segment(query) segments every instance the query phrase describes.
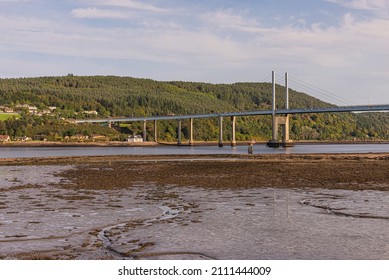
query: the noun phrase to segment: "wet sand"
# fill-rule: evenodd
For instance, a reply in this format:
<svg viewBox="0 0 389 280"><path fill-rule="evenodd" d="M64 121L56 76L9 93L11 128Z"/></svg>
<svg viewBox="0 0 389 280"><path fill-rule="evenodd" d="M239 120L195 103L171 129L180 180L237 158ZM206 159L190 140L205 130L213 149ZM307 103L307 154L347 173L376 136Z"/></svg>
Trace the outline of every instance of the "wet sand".
<svg viewBox="0 0 389 280"><path fill-rule="evenodd" d="M206 155L186 156L175 155L169 156L117 156L95 157L70 157L56 158L3 160L2 164L78 164L76 169L65 172L61 175L73 181L69 186L76 188L91 189L113 189L130 187L141 182L159 185L171 185L216 188L262 188L266 187L279 188L314 188L364 190L389 190L389 154L313 154L311 155L256 155L252 156L240 155L220 155L210 156ZM89 169L90 165L96 166L96 169Z"/></svg>
<svg viewBox="0 0 389 280"><path fill-rule="evenodd" d="M375 229L380 232L385 228L388 218L382 209L372 209L373 205L386 205L387 196L382 194L389 190L389 154L317 154L313 155L256 155L136 156L70 157L20 159L1 159L0 164L6 172L15 174L4 179L7 184L0 186L2 217L0 221L0 258L10 259L78 259L165 258L169 259L246 258L279 258L283 259L304 258L322 259L341 258L388 258L385 250L370 256L371 248L378 248L386 242L376 244ZM354 248L356 238L362 248L337 255L335 245L333 252L317 244L321 233L329 229L331 233L324 233L324 239L331 235L333 231L339 232L335 240L350 241L350 247ZM232 222L243 225L244 232L254 231L243 244L239 239L229 249L224 242L237 236L227 223ZM247 251L261 240L256 240L260 231L267 232L269 227L272 231L268 232L271 241L275 233L279 235L276 243L264 243L257 255ZM298 220L292 222L291 236L289 253L282 251L284 247L279 241L285 239L284 231L291 218L301 212L306 219L302 222ZM217 239L201 240L206 232L224 232L228 238L221 243ZM339 216L335 225L314 224L317 220L334 213ZM49 179L32 181L26 172L32 168ZM269 220L261 227L250 223L259 213ZM312 242L303 250L298 243L311 238ZM357 206L371 203L363 214ZM361 227L361 222L356 217L368 222L369 227ZM358 202L349 206L349 197ZM363 249L367 239L372 245ZM281 244L278 252L273 250L277 244ZM343 199L346 208L337 204ZM305 229L307 223L313 224L312 228ZM347 236L354 227L355 231L351 237ZM367 229L360 238L361 228ZM50 174L54 174L57 179L50 179ZM349 229L341 228L348 223ZM216 250L226 250L222 254ZM281 216L283 221L277 225Z"/></svg>

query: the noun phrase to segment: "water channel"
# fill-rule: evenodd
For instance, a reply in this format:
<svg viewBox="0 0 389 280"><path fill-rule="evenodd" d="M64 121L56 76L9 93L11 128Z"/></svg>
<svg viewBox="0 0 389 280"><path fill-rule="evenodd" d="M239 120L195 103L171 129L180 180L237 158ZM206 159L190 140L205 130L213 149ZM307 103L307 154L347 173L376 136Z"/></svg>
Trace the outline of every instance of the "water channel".
<svg viewBox="0 0 389 280"><path fill-rule="evenodd" d="M143 147L0 147L0 158L38 157L61 156L85 156L108 155L168 155L173 154L178 155L186 154L190 155L207 154L247 154L247 146L243 146L231 147L226 145L222 148L215 146L179 146L161 145L163 146ZM285 154L326 153L374 153L389 152L389 144L326 144L304 145L297 145L291 148L269 148L262 144L256 144L254 147L254 154Z"/></svg>

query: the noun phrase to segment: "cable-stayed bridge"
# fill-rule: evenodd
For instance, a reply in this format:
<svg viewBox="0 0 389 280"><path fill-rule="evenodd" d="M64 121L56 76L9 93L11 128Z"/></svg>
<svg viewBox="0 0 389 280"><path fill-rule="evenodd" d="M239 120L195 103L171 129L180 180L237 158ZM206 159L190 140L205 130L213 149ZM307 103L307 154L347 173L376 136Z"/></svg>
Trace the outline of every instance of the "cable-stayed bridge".
<svg viewBox="0 0 389 280"><path fill-rule="evenodd" d="M129 122L171 120L176 120L208 118L225 117L251 116L266 115L272 115L273 111L271 110L257 110L255 111L229 112L219 113L199 114L177 115L158 116L142 117L130 117L112 118L94 119L76 120L75 123L100 123ZM313 108L284 109L277 109L275 114L298 114L321 113L329 113L352 112L372 112L389 111L389 104L384 105L364 105L342 106L333 107Z"/></svg>
<svg viewBox="0 0 389 280"><path fill-rule="evenodd" d="M389 112L389 104L365 105L339 106L316 108L297 108L289 109L289 102L288 73L285 74L285 108L281 109L276 108L275 72L273 70L272 75L272 110L243 111L239 112L214 112L206 114L173 115L161 116L139 117L108 118L102 119L94 119L76 120L75 123L107 123L109 124L123 122L144 122L143 136L143 140L146 141L146 125L147 121L154 121L154 140L157 141L158 130L157 129L157 122L164 120L178 120L178 125L177 132L178 138L177 142L181 146L181 129L183 120L190 120L189 139L189 145L193 145L193 120L204 118L219 118L219 146L223 146L223 118L231 117L232 126L232 136L231 145L236 146L235 133L236 117L270 115L272 116L272 138L268 143L268 147L277 147L281 146L288 147L293 146L293 142L289 138L289 115L295 114L328 113L357 112ZM280 125L282 128L282 140L278 140L278 129Z"/></svg>

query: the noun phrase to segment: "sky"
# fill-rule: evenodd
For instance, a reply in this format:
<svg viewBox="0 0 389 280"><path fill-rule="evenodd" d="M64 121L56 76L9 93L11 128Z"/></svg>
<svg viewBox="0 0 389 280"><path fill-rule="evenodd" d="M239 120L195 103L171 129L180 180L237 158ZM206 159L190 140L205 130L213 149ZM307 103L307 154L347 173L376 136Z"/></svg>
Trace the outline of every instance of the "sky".
<svg viewBox="0 0 389 280"><path fill-rule="evenodd" d="M277 74L277 82L283 84L283 74L288 71L290 87L338 105L369 104L389 104L389 0L184 0L69 0L65 1L39 0L0 0L0 78L52 76L63 76L71 73L75 75L108 75L127 76L164 81L193 81L217 83L256 82L269 82L273 69Z"/></svg>

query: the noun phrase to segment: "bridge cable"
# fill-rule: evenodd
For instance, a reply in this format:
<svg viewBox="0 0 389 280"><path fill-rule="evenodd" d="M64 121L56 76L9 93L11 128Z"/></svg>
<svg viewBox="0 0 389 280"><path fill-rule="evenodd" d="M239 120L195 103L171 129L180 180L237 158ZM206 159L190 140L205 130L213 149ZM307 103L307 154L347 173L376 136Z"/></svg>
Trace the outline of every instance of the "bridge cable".
<svg viewBox="0 0 389 280"><path fill-rule="evenodd" d="M338 103L342 103L344 105L353 105L357 104L355 102L345 98L339 96L323 89L317 87L313 85L295 78L292 75L292 79L289 75L289 84L295 84L298 86L302 87L304 91L306 90L308 91L306 92L314 95L318 95L326 99L330 102Z"/></svg>
<svg viewBox="0 0 389 280"><path fill-rule="evenodd" d="M314 95L318 95L322 97L323 97L331 102L336 103L342 103L346 105L350 105L355 103L354 102L350 100L344 98L331 93L325 90L318 88L314 86L295 79L291 79L293 85L294 82L297 86L299 86L303 88L303 90L309 91L307 92Z"/></svg>
<svg viewBox="0 0 389 280"><path fill-rule="evenodd" d="M332 105L340 106L337 104L341 103L343 105L351 105L351 104L355 105L352 101L339 97L338 96L327 91L319 88L313 85L299 80L289 76L289 88L291 88L291 84L296 84L298 87L297 91L301 91L306 93L325 102L330 103L335 103ZM277 74L276 75L276 84L280 85L280 86L284 87L285 81L285 76ZM315 96L319 96L320 97L315 97Z"/></svg>
<svg viewBox="0 0 389 280"><path fill-rule="evenodd" d="M272 74L269 75L265 77L267 78L260 80L260 83L271 83L272 81Z"/></svg>

